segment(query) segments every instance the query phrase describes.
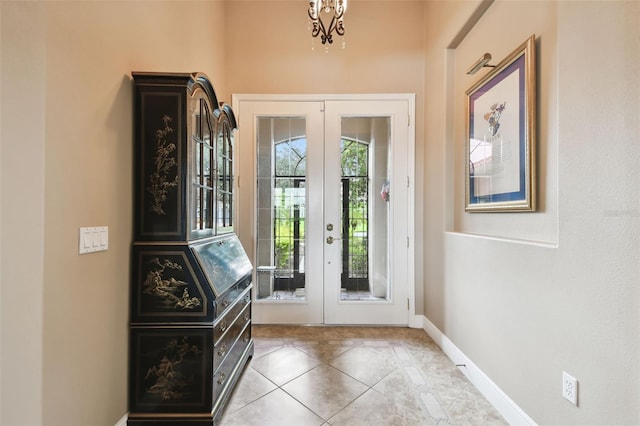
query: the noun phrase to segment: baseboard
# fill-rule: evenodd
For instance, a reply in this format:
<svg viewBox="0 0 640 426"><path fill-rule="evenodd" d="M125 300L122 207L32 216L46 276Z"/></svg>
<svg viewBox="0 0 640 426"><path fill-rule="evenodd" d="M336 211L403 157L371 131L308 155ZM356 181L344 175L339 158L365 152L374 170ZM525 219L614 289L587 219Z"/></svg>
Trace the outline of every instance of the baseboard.
<svg viewBox="0 0 640 426"><path fill-rule="evenodd" d="M411 328L417 328L424 329L424 321L425 317L421 315L410 315L409 318L409 322L408 327Z"/></svg>
<svg viewBox="0 0 640 426"><path fill-rule="evenodd" d="M452 342L432 323L426 317L422 316L423 328L427 333L442 350L452 361L455 365L465 365L459 369L505 419L511 425L533 426L537 424L505 393L481 370Z"/></svg>
<svg viewBox="0 0 640 426"><path fill-rule="evenodd" d="M114 425L117 426L127 426L128 413L127 413Z"/></svg>

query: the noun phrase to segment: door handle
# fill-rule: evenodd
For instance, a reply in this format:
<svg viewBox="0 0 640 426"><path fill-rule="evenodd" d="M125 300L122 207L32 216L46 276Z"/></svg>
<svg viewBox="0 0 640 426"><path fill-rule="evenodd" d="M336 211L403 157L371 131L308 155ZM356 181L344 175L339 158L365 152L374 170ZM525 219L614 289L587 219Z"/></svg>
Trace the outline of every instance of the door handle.
<svg viewBox="0 0 640 426"><path fill-rule="evenodd" d="M338 241L341 239L339 238L335 238L331 236L327 237L326 240L327 244L333 244L334 241Z"/></svg>

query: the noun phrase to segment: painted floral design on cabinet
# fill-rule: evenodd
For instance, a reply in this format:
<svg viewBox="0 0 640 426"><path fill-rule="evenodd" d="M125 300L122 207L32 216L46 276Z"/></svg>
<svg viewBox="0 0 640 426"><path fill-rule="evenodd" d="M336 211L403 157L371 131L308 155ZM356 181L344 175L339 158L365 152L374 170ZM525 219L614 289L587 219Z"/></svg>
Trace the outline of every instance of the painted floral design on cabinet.
<svg viewBox="0 0 640 426"><path fill-rule="evenodd" d="M163 127L156 131L156 152L153 158L155 168L153 172L150 176L150 185L146 190L151 194L152 198L151 211L159 215L166 215L164 208L167 199L167 195L170 190L178 185L179 179L177 173L173 170L178 168L175 153L177 145L168 139L173 135L174 129L170 126L173 120L170 116L166 115L162 117Z"/></svg>
<svg viewBox="0 0 640 426"><path fill-rule="evenodd" d="M148 262L151 266L147 273L146 278L143 284L143 293L159 297L164 300L165 304L174 309L189 310L193 310L200 307L202 303L201 299L197 297L191 297L188 288L188 283L173 276L170 276L171 271L182 271L183 267L179 264L168 259L162 259L155 257Z"/></svg>
<svg viewBox="0 0 640 426"><path fill-rule="evenodd" d="M203 352L198 344L192 344L187 335L180 338L172 338L165 342L164 347L153 349L153 344L149 348L148 359L156 359L157 361L147 369L143 382L144 393L147 401L153 400L162 401L166 403L173 401L190 400L197 394L202 380L202 356Z"/></svg>

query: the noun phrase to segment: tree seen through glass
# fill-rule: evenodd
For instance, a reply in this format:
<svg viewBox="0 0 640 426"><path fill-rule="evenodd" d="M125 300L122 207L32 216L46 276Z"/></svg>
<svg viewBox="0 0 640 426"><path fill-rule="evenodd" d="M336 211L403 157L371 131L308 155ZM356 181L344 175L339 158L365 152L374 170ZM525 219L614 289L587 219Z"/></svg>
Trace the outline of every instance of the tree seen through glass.
<svg viewBox="0 0 640 426"><path fill-rule="evenodd" d="M301 138L283 141L274 145L274 197L273 201L274 215L274 265L276 269L276 286L283 290L293 290L299 286L304 288L305 194L306 160L306 138ZM341 158L342 231L343 261L342 286L349 290L368 289L368 246L369 148L368 144L353 140L343 139L341 143Z"/></svg>

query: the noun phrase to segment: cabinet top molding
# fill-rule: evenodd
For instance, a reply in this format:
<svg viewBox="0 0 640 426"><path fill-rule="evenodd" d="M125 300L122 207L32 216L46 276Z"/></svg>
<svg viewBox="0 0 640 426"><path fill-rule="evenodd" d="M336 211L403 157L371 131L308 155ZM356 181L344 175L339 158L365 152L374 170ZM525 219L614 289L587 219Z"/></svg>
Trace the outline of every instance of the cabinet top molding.
<svg viewBox="0 0 640 426"><path fill-rule="evenodd" d="M146 85L157 86L175 86L186 87L189 95L191 95L200 87L206 94L212 104L216 109L224 109L226 113L229 108L223 102L219 102L209 78L205 73L199 72L182 73L174 72L153 72L133 71L131 74L137 85L142 86Z"/></svg>

